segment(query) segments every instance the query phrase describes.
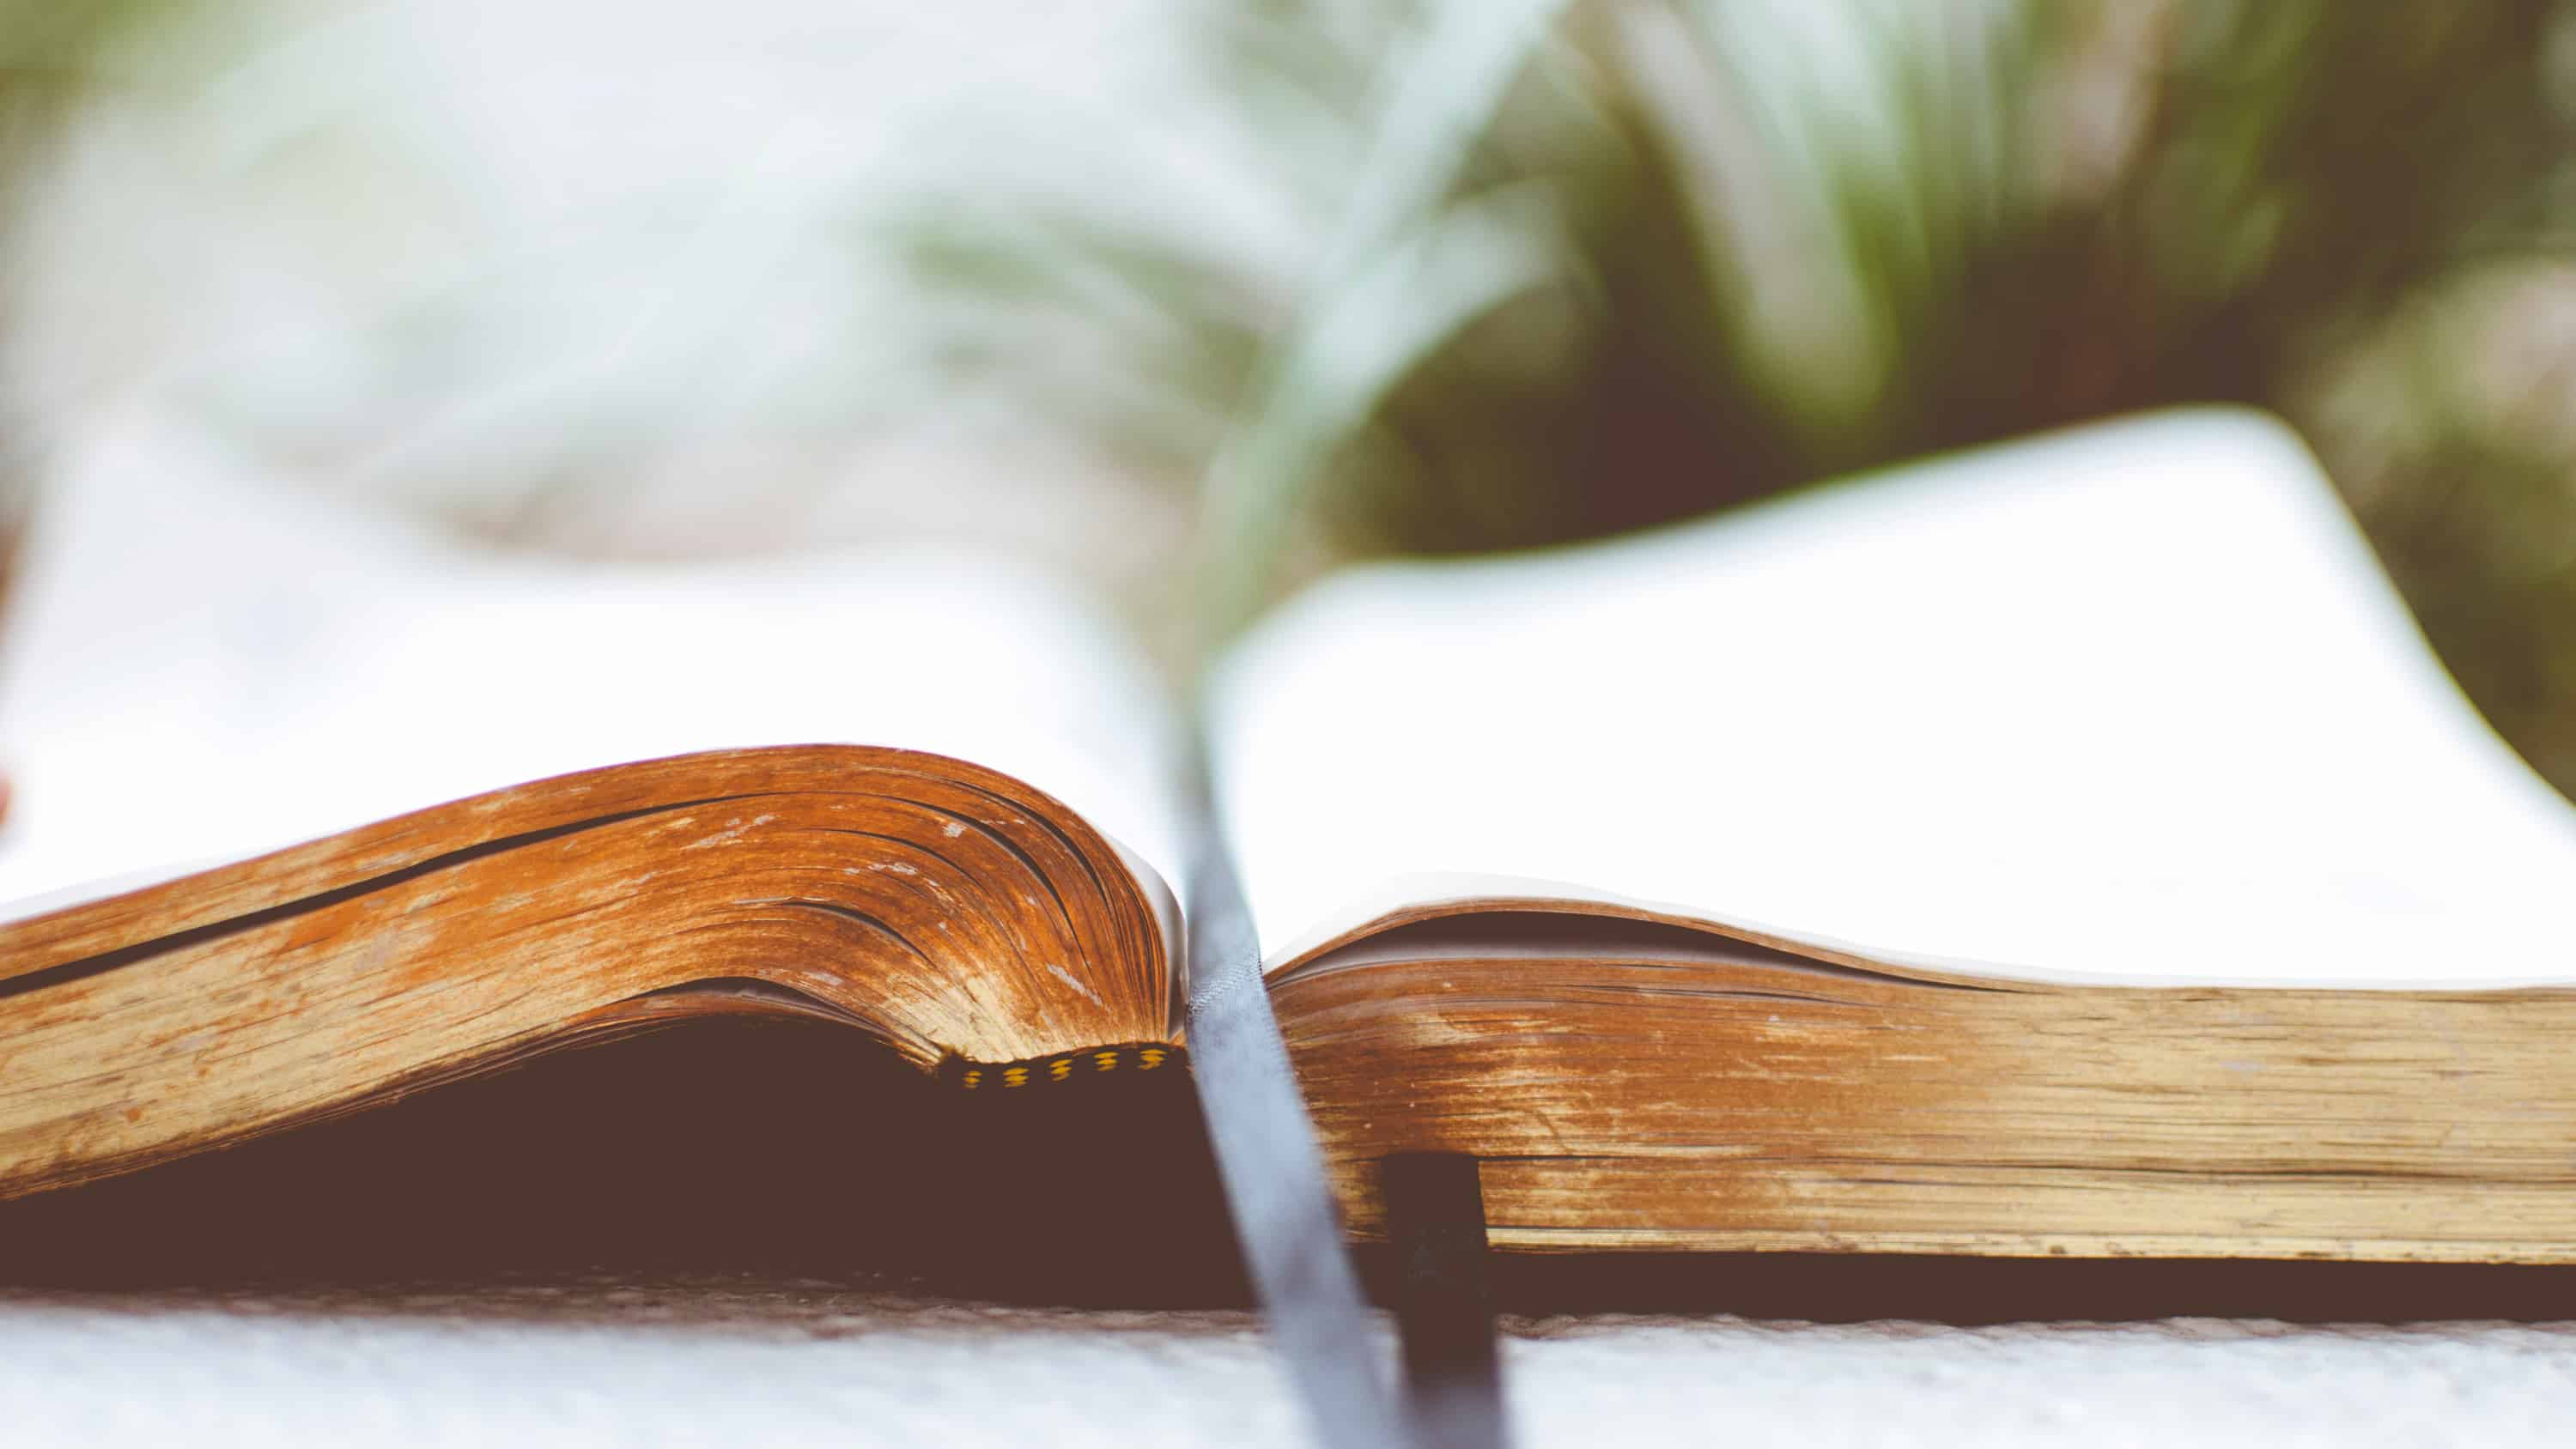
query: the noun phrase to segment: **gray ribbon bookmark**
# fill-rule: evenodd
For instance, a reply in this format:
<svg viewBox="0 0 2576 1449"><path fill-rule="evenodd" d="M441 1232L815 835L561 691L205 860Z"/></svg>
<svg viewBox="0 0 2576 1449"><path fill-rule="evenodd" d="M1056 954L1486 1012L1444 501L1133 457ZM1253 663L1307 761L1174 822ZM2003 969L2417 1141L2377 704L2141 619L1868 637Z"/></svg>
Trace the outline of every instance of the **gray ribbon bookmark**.
<svg viewBox="0 0 2576 1449"><path fill-rule="evenodd" d="M1492 1309L1482 1271L1486 1245L1477 1163L1470 1157L1403 1155L1382 1164L1393 1239L1401 1261L1399 1317L1407 1391L1401 1401L1381 1368L1372 1316L1347 1249L1320 1147L1264 985L1257 928L1221 835L1202 757L1195 838L1187 886L1188 1048L1196 1088L1241 1250L1290 1378L1320 1442L1335 1449L1506 1449L1508 1442Z"/></svg>
<svg viewBox="0 0 2576 1449"><path fill-rule="evenodd" d="M1196 1085L1239 1242L1286 1368L1321 1443L1340 1449L1396 1449L1411 1442L1380 1367L1374 1325L1346 1248L1321 1153L1263 985L1258 939L1239 883L1218 833L1208 823L1197 842L1188 889L1188 1046Z"/></svg>

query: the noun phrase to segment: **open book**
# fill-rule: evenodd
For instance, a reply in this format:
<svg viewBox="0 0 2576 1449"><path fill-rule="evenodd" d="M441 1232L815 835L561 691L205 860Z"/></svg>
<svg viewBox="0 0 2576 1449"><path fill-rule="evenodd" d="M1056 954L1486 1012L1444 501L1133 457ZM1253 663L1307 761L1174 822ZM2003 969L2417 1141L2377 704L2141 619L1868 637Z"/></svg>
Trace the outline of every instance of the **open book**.
<svg viewBox="0 0 2576 1449"><path fill-rule="evenodd" d="M0 736L19 789L0 849L0 895L33 898L0 933L0 1196L71 1184L321 1118L562 1045L724 1013L842 1021L966 1094L1078 1094L1105 1076L1188 1072L1179 878L1195 742L1257 923L1271 998L1353 1227L1380 1228L1373 1163L1407 1149L1474 1154L1497 1245L2576 1260L2575 1114L2576 814L2493 737L2438 667L2307 454L2259 417L2195 412L2136 420L1922 465L1633 539L1515 558L1348 572L1294 600L1219 662L1196 743L1128 639L1065 589L989 561L868 554L726 568L585 570L491 555L225 481L223 460L146 439L98 455L43 527L10 638ZM83 885L175 856L219 863L143 884Z"/></svg>

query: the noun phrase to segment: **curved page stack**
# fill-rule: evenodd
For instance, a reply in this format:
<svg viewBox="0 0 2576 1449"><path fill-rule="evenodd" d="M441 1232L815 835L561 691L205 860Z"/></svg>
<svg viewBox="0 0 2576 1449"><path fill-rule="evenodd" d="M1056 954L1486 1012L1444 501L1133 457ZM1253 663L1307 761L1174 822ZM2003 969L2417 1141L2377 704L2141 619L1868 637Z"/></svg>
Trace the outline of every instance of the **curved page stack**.
<svg viewBox="0 0 2576 1449"><path fill-rule="evenodd" d="M1270 996L1354 1230L1382 1230L1374 1163L1404 1150L1473 1154L1498 1247L2576 1261L2576 1073L2557 1046L2576 1025L2576 813L2494 737L2439 667L2307 453L2266 419L2207 411L2136 419L1833 484L1701 524L1532 556L1353 570L1294 599L1222 660L1194 743L1131 639L1075 591L992 559L865 553L731 566L585 568L481 552L244 481L200 443L135 437L95 452L40 533L0 716L19 796L0 854L0 893L29 898L0 934L0 1196L61 1187L352 1110L557 1047L722 1014L821 1017L863 1032L960 1093L1063 1092L1106 1074L1185 1073L1187 758L1201 748L1261 939Z"/></svg>

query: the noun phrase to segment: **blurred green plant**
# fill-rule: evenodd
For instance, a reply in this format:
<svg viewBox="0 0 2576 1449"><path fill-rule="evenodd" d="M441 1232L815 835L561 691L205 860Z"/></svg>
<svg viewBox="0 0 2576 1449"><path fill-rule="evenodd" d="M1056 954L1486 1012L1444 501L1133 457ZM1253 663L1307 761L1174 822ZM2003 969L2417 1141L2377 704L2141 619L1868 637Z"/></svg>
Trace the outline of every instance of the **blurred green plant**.
<svg viewBox="0 0 2576 1449"><path fill-rule="evenodd" d="M103 82L114 47L141 26L170 17L188 0L0 0L0 229L14 222L28 171L43 164L64 123L82 96ZM35 442L32 430L21 418L0 419L0 534L0 562L14 553L16 536L28 498L28 473ZM11 325L6 302L0 302L0 329Z"/></svg>
<svg viewBox="0 0 2576 1449"><path fill-rule="evenodd" d="M169 0L0 0L0 160L21 165L60 119L66 107L97 79L97 63L104 49L135 20L173 8Z"/></svg>
<svg viewBox="0 0 2576 1449"><path fill-rule="evenodd" d="M2564 788L2576 781L2576 271L2563 263L2576 178L2576 23L2559 0L2384 8L2301 0L1838 0L1588 0L1565 7L1452 0L1404 9L1273 0L1213 7L1204 46L1279 188L1331 240L1301 268L1240 254L1194 229L1048 197L976 219L928 218L907 238L926 280L995 302L953 359L1023 389L1177 488L1204 480L1216 617L1238 623L1294 575L1336 552L1484 550L1587 537L1728 505L1823 475L2116 412L2207 399L2281 410L2317 444L2447 661L2502 731ZM1014 331L1049 311L1123 338L1130 366L1051 375L1046 349L1013 346Z"/></svg>
<svg viewBox="0 0 2576 1449"><path fill-rule="evenodd" d="M98 87L115 83L121 46L138 36L167 30L195 5L195 0L0 0L0 217L18 203L26 174L44 161L78 102Z"/></svg>
<svg viewBox="0 0 2576 1449"><path fill-rule="evenodd" d="M0 232L17 220L23 176L42 159L75 101L96 79L95 65L104 47L142 10L159 7L167 0L0 0ZM0 600L17 570L41 447L37 430L13 408L0 409ZM14 325L9 302L0 299L0 330Z"/></svg>

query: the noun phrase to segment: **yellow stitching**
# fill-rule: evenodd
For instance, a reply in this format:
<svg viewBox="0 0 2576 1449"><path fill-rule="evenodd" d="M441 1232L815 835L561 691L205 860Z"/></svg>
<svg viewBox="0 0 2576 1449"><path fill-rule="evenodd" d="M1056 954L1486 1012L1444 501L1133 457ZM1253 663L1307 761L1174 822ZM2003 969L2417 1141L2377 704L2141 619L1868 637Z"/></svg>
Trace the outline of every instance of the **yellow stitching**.
<svg viewBox="0 0 2576 1449"><path fill-rule="evenodd" d="M953 1067L943 1066L943 1073L954 1071L953 1081L966 1090L976 1090L986 1084L986 1079L998 1074L1002 1087L1017 1088L1043 1082L1065 1082L1082 1070L1104 1073L1130 1068L1139 1072L1155 1070L1183 1054L1181 1049L1161 1044L1138 1044L1087 1049L1061 1057L1034 1058L1014 1063L975 1062L959 1056L950 1057Z"/></svg>

